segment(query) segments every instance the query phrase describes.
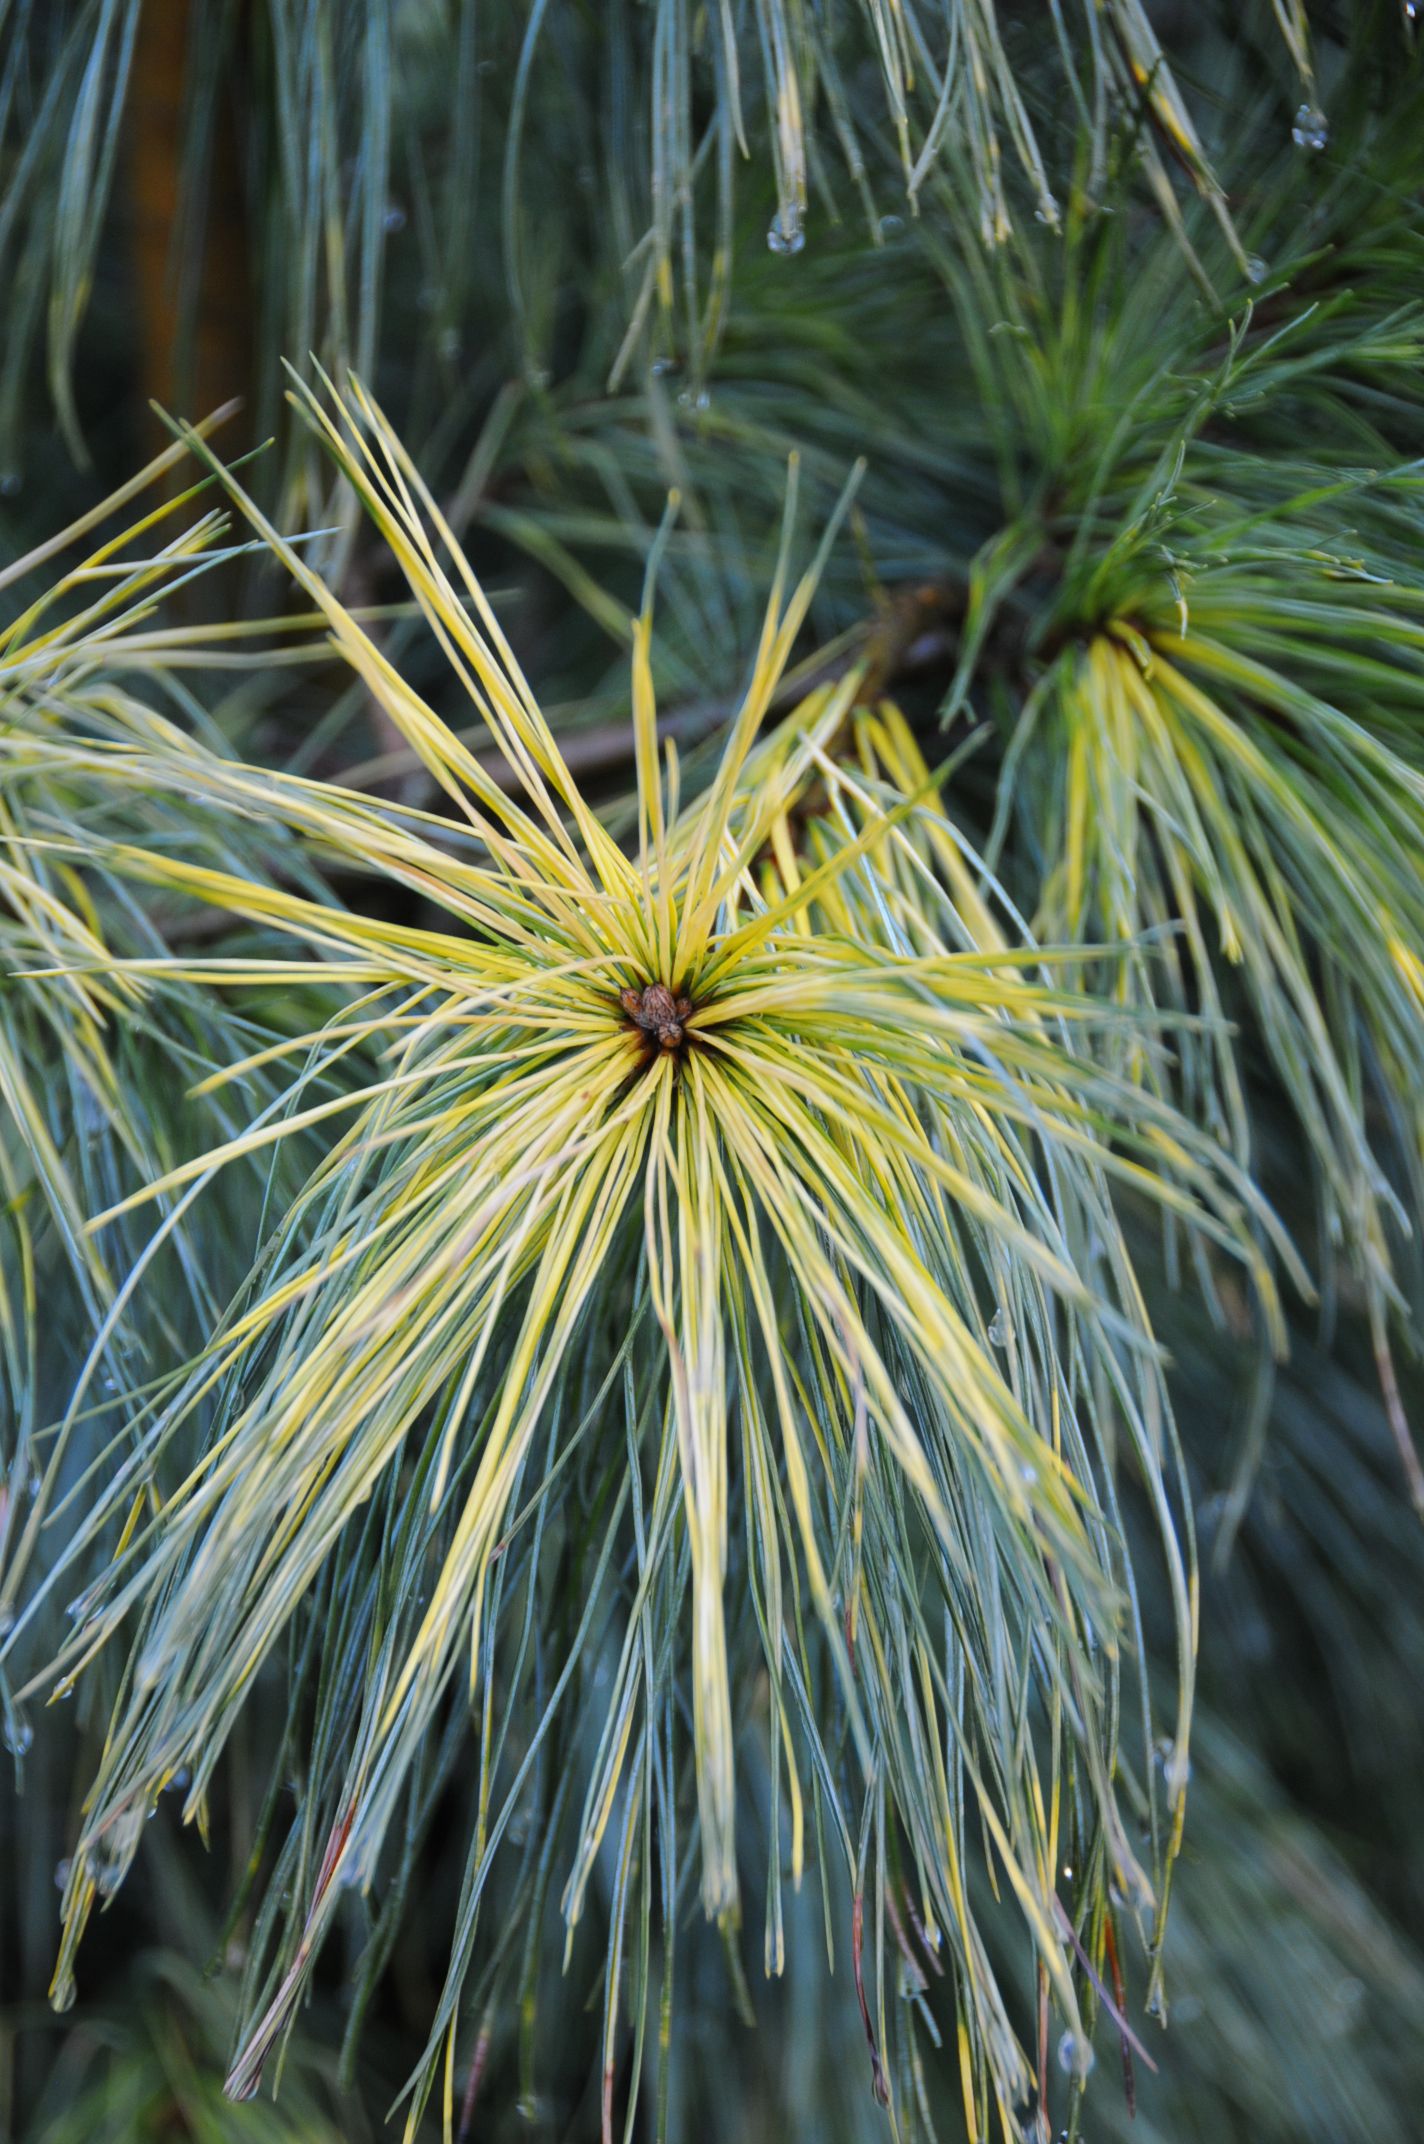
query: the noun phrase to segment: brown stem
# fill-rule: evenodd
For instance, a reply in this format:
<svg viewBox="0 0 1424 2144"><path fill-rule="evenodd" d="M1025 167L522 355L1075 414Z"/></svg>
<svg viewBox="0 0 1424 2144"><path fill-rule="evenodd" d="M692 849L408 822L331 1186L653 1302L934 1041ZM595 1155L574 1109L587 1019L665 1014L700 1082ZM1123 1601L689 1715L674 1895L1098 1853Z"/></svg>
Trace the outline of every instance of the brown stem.
<svg viewBox="0 0 1424 2144"><path fill-rule="evenodd" d="M174 410L199 415L249 390L254 366L250 325L250 256L230 66L215 106L210 140L193 145L187 109L197 12L192 0L152 0L141 9L125 118L125 149L142 395ZM194 154L206 155L207 173L196 189L191 184ZM245 8L235 11L234 44L240 44Z"/></svg>

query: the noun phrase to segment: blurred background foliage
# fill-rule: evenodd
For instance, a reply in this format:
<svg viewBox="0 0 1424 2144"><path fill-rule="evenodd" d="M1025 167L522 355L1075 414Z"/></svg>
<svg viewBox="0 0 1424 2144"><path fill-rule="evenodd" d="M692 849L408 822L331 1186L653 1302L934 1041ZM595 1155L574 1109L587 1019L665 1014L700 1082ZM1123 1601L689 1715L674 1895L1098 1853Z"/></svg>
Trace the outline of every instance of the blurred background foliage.
<svg viewBox="0 0 1424 2144"><path fill-rule="evenodd" d="M1283 902L1301 937L1264 980L1218 961L1221 1008L1242 1023L1235 1092L1204 1052L1177 1075L1213 1131L1238 1143L1309 1257L1319 1293L1290 1303L1290 1356L1272 1371L1229 1276L1186 1290L1169 1237L1138 1221L1203 1540L1201 1722L1167 1948L1170 2019L1124 2085L1117 2034L1101 2019L1087 2103L1055 2062L1050 2133L1263 2144L1407 2134L1424 2099L1423 1606L1406 1421L1424 1416L1416 1353L1423 979L1364 926L1394 907L1414 942L1424 848L1381 816L1369 769L1423 766L1424 83L1411 3L1194 5L624 0L485 6L455 0L0 0L0 676L13 774L3 797L8 857L54 822L315 888L311 858L271 826L221 853L205 814L115 784L48 736L129 734L122 673L34 654L11 565L163 444L149 399L194 418L240 395L220 442L230 456L275 434L249 477L424 690L451 695L383 554L281 403L283 357L370 377L485 581L577 775L615 818L632 788L627 662L647 557L671 486L683 500L660 578L657 686L689 794L705 775L759 630L789 452L822 519L858 456L869 466L797 651L802 685L866 660L936 757L961 747L948 791L957 818L1048 933L1111 943L1166 920L1161 840L1123 833L1159 776L1134 766L1085 890L1064 892L1074 807L1064 777L1088 653L1124 620L1170 659L1179 608L1242 669L1214 674L1232 733L1282 727L1260 680L1359 725L1290 760L1291 808L1325 817L1337 876L1312 912L1310 848ZM247 1888L281 1794L286 1692L265 1687L239 1727L213 1798L209 1853L161 1811L130 1882L91 1936L79 2008L47 2013L62 1865L113 1696L101 1682L21 1731L0 1779L0 2138L309 2138L374 2136L429 2027L464 1857L443 1758L389 1917L353 1893L271 2100L233 2107L220 2094L255 1926ZM219 1094L197 1122L173 1068L227 1061L317 1024L320 992L294 980L289 1004L139 986L118 1020L8 980L69 932L140 959L196 926L104 883L62 915L7 878L0 906L7 1474L0 1536L23 1536L30 1428L57 1416L99 1324L113 1372L192 1344L248 1266L273 1181L232 1171L194 1240L174 1229L163 1286L113 1306L146 1229L97 1264L77 1222L228 1133ZM882 2137L846 1948L811 1883L788 1908L786 1978L745 1977L686 1899L667 2133L713 2139ZM136 649L172 718L254 759L430 809L430 780L370 696L324 661L290 661L278 636L260 662L197 669ZM565 1972L556 1881L536 1889L517 2016L492 2015L469 2083L469 2137L596 2136L605 1873ZM176 591L177 617L266 616L289 600L260 559L225 538L222 557ZM963 2135L953 2068L925 2039L905 2091L947 2140ZM1292 1027L1296 973L1328 1010L1336 1090ZM1241 875L1199 882L1213 946L1242 912ZM900 1997L953 2035L922 1967L904 1966ZM766 1781L751 1781L747 1857L765 1858Z"/></svg>

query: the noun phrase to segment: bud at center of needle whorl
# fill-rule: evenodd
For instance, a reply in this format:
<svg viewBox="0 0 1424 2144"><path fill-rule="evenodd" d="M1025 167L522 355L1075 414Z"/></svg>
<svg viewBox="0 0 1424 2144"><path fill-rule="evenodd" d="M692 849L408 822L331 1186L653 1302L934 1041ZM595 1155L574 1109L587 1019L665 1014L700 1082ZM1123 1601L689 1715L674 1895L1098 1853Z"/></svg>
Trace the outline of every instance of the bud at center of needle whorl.
<svg viewBox="0 0 1424 2144"><path fill-rule="evenodd" d="M684 1038L684 1024L693 1012L693 1003L687 996L677 996L663 983L650 983L641 990L633 985L620 991L620 1002L631 1021L659 1044L662 1049L671 1051L680 1047Z"/></svg>

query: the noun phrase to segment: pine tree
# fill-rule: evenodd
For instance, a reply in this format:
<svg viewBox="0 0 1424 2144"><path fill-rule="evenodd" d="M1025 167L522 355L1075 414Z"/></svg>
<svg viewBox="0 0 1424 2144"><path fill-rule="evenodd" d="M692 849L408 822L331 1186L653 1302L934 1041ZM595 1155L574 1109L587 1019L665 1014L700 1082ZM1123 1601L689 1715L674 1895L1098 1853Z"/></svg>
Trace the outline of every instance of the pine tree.
<svg viewBox="0 0 1424 2144"><path fill-rule="evenodd" d="M1424 2088L1419 1777L1419 1224L1424 1208L1423 80L1411 0L1190 10L1130 0L622 0L480 8L470 0L0 0L0 1457L1 2137L295 2136L1291 2140L1403 2133Z"/></svg>

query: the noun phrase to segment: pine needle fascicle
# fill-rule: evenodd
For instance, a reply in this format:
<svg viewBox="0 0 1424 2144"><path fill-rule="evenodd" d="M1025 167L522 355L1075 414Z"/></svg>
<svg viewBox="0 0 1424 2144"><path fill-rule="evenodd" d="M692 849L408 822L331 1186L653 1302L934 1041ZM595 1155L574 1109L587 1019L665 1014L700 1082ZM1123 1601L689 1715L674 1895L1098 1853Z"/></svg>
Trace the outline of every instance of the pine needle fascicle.
<svg viewBox="0 0 1424 2144"><path fill-rule="evenodd" d="M1246 1051L1259 1045L1294 1114L1319 1185L1324 1268L1343 1255L1364 1287L1410 1495L1424 1510L1424 1478L1394 1388L1389 1336L1411 1294L1398 1262L1424 1208L1417 1069L1424 1047L1424 916L1418 858L1424 853L1424 586L1417 569L1417 466L1392 441L1418 438L1416 372L1424 322L1417 304L1356 306L1347 292L1257 325L1249 308L1233 323L1178 308L1164 319L1198 344L1186 363L1179 335L1149 325L1162 302L1161 258L1130 271L1115 238L1082 232L1080 272L1006 274L997 292L1015 331L991 348L981 324L987 284L969 269L957 283L962 323L996 392L987 405L1004 454L1006 522L977 559L953 707L962 704L994 630L1010 635L1014 685L990 688L1008 738L991 851L1025 891L1041 936L1120 946L1107 987L1122 1005L1204 1010L1209 1021L1174 1064L1140 1053L1138 1063L1249 1166L1255 1147Z"/></svg>
<svg viewBox="0 0 1424 2144"><path fill-rule="evenodd" d="M27 1571L54 1495L72 1467L71 1436L83 1416L82 1447L120 1395L207 1330L244 1268L236 1246L255 1229L260 1182L239 1171L223 1192L224 1220L195 1233L184 1218L188 1201L167 1204L160 1235L126 1225L102 1242L86 1225L92 1211L159 1177L181 1157L236 1128L225 1098L186 1103L173 1068L196 1082L216 1063L274 1040L279 1032L207 989L197 973L180 982L165 972L171 920L136 902L131 881L104 868L105 846L122 838L240 868L257 880L277 867L313 888L317 881L290 839L203 809L200 770L209 753L185 725L194 703L182 679L189 668L242 663L249 630L160 623L160 608L233 555L221 511L198 512L195 492L175 492L127 519L137 497L160 486L187 451L174 447L69 528L0 570L0 599L12 608L0 631L0 1376L0 1628L23 1625ZM40 1434L61 1333L78 1367L61 1423ZM289 1013L309 986L299 977Z"/></svg>
<svg viewBox="0 0 1424 2144"><path fill-rule="evenodd" d="M0 393L0 456L19 460L26 358L40 345L61 432L79 461L86 450L74 389L76 354L106 240L126 129L134 128L147 68L182 70L181 156L172 172L180 349L204 278L203 244L245 248L262 307L262 351L319 349L330 365L372 371L381 348L392 235L421 250L420 296L437 350L486 323L473 265L496 227L513 330L531 377L544 369L554 296L546 263L563 257L569 216L568 143L607 167L607 268L625 284L632 342L650 325L700 376L727 316L738 167L770 176L770 246L789 254L842 217L832 177L841 166L875 244L887 200L915 214L927 185L951 170L965 215L988 245L1001 245L1029 214L1057 229L1067 181L1051 111L1066 102L1080 128L1096 188L1122 113L1140 122L1138 151L1152 195L1180 232L1175 173L1208 203L1245 265L1212 158L1142 0L1051 1L1051 30L1035 43L1018 37L996 0L866 0L825 12L788 0L587 10L548 0L502 19L473 8L406 8L385 0L264 0L235 23L218 7L168 9L182 27L144 21L140 0L18 0L0 14L0 277L12 299ZM1285 93L1316 102L1315 62L1303 0L1272 0ZM226 118L249 183L247 210L213 239L212 144ZM288 464L293 496L305 496L315 465ZM257 386L265 406L279 382L269 357ZM223 83L236 73L246 88L229 110ZM546 188L540 168L552 159L561 182Z"/></svg>
<svg viewBox="0 0 1424 2144"><path fill-rule="evenodd" d="M298 1808L264 1895L230 2090L254 2092L351 1889L401 1899L400 1847L472 1734L480 1753L449 1971L411 2091L410 2127L438 2088L450 2121L455 2056L520 1967L511 1939L546 1893L566 1811L563 1920L575 1946L596 1869L616 1868L606 1957L605 2131L625 1988L639 2050L660 1974L668 2002L684 1872L735 1948L747 1878L737 1822L741 1751L755 1739L771 1779L765 1965L782 1970L782 1865L852 1899L876 2086L912 2120L888 2046L886 1913L910 1917L950 1967L971 2101L1022 2124L1043 2088L980 1928L985 1884L1010 1893L1053 2004L1083 2042L1077 1957L1110 1906L1157 1946L1184 1815L1197 1620L1191 1534L1160 1363L1112 1202L1145 1197L1249 1273L1270 1315L1263 1212L1231 1165L1150 1091L1103 1068L1089 1048L1124 1022L994 913L894 710L856 717L869 770L841 748L858 678L818 688L765 747L757 735L809 605L816 569L790 582L791 515L751 677L708 791L684 807L656 736L650 591L632 631L639 826L625 853L581 795L478 582L376 404L355 385L345 399L298 398L398 561L433 635L518 785L502 788L190 431L183 433L272 546L447 799L443 820L212 756L201 774L210 804L299 833L314 853L419 896L442 920L398 923L179 853L111 843L106 867L292 940L347 1002L285 1052L304 1067L290 1101L93 1217L92 1234L303 1133L326 1146L200 1353L132 1405L123 1446L70 1514L80 1542L117 1544L38 1689L69 1684L121 1638L127 1665L68 1875L54 2000L67 2003L87 1917L128 1874L156 1796L187 1767L184 1818L200 1821L226 1739L264 1670L292 1662ZM1168 1580L1177 1679L1166 1769L1159 1767L1123 1498L1138 1505ZM216 970L173 952L168 980L261 988L293 964L233 950ZM239 1094L281 1048L220 1067L204 1087ZM513 1862L518 1910L481 1920L496 1866ZM154 1483L153 1507L117 1536L138 1485ZM1058 1875L1067 1849L1083 1876L1067 1901Z"/></svg>

